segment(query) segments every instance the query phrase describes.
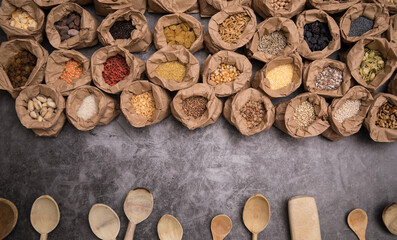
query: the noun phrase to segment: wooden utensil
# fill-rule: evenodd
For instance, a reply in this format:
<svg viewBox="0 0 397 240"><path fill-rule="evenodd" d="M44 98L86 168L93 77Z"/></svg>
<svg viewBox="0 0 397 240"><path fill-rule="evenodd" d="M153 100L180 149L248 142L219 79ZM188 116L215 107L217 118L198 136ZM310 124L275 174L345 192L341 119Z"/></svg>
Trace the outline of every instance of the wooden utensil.
<svg viewBox="0 0 397 240"><path fill-rule="evenodd" d="M181 240L183 235L183 229L180 223L174 216L166 214L159 221L157 227L158 235L160 239L161 240Z"/></svg>
<svg viewBox="0 0 397 240"><path fill-rule="evenodd" d="M230 218L226 215L216 215L212 220L211 225L211 229L213 240L223 240L230 232L232 228L232 222Z"/></svg>
<svg viewBox="0 0 397 240"><path fill-rule="evenodd" d="M246 227L252 234L252 240L257 240L258 234L264 230L268 224L270 219L271 214L270 207L268 200L264 196L260 194L255 194L248 199L244 207L243 214L243 221Z"/></svg>
<svg viewBox="0 0 397 240"><path fill-rule="evenodd" d="M367 215L365 211L361 209L353 209L349 214L347 220L349 226L356 235L357 235L358 239L363 240L365 240L365 234L367 226L368 220L368 219Z"/></svg>
<svg viewBox="0 0 397 240"><path fill-rule="evenodd" d="M314 198L309 196L298 196L291 198L288 202L288 208L289 218L291 237L292 240L321 240L321 235L319 219L316 203Z"/></svg>
<svg viewBox="0 0 397 240"><path fill-rule="evenodd" d="M118 216L113 209L106 205L102 204L96 204L92 206L92 207L89 213L89 223L92 230L95 235L99 238L103 240L115 240L120 230L120 221Z"/></svg>
<svg viewBox="0 0 397 240"><path fill-rule="evenodd" d="M57 202L50 196L44 195L35 200L32 206L30 220L31 218L31 223L35 230L41 234L40 240L47 240L48 234L54 230L58 224L60 219L60 213Z"/></svg>
<svg viewBox="0 0 397 240"><path fill-rule="evenodd" d="M383 221L387 228L392 234L397 235L397 203L393 203L384 209L382 216Z"/></svg>
<svg viewBox="0 0 397 240"><path fill-rule="evenodd" d="M17 222L18 216L18 211L14 204L10 201L6 199L2 198L0 198L0 240L4 239L6 237L11 233L15 226Z"/></svg>
<svg viewBox="0 0 397 240"><path fill-rule="evenodd" d="M134 233L136 225L141 222L148 218L151 213L153 209L153 195L149 191L145 189L139 188L140 189L131 190L128 194L125 200L124 205L124 211L129 221L128 227L126 233L124 240L133 240Z"/></svg>

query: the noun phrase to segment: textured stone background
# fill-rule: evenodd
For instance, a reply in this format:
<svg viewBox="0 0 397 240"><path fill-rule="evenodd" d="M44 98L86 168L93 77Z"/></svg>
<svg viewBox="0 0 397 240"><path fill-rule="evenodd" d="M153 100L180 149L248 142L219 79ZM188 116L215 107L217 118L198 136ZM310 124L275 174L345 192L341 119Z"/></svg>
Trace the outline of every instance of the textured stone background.
<svg viewBox="0 0 397 240"><path fill-rule="evenodd" d="M129 190L142 186L152 191L155 199L154 211L148 219L137 226L135 239L157 239L156 226L162 214L172 214L178 218L184 229L184 239L193 240L211 239L210 222L216 214L228 214L233 222L233 228L227 239L250 239L250 234L244 226L241 217L244 203L252 194L260 193L266 196L271 204L272 216L268 227L259 235L259 239L290 240L287 209L287 200L296 195L306 194L315 196L319 211L322 235L324 240L347 239L357 239L345 223L349 211L355 208L362 208L367 211L369 219L367 239L395 239L382 224L381 215L385 206L397 200L396 156L397 144L385 144L372 142L365 128L355 135L334 143L320 137L298 140L292 138L273 127L269 131L245 138L221 117L214 125L190 132L171 116L159 124L142 129L135 129L121 116L107 126L100 126L89 132L80 132L67 122L58 137L53 139L35 137L32 131L25 129L19 122L14 107L14 101L7 92L0 91L0 196L13 201L19 210L19 220L16 228L7 240L39 239L29 220L31 207L35 199L41 195L48 194L54 197L59 204L61 215L60 225L49 235L49 239L96 239L89 227L87 214L94 203L106 203L118 213L122 226L118 239L123 239L127 224L122 205ZM152 30L160 15L146 15ZM155 51L153 46L147 54L136 54L145 60ZM99 46L81 51L89 57ZM201 61L208 55L204 50L195 54ZM255 71L264 65L254 62ZM43 43L47 49L52 50L47 41ZM1 32L0 40L5 42L5 35ZM274 101L275 104L286 99Z"/></svg>

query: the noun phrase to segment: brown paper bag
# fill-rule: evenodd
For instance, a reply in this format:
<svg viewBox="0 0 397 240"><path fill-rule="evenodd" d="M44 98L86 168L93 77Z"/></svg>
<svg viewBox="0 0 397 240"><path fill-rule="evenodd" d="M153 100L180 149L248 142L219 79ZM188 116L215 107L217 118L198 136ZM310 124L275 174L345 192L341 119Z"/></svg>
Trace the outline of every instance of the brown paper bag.
<svg viewBox="0 0 397 240"><path fill-rule="evenodd" d="M272 1L273 0L252 0L252 5L255 12L259 14L261 17L265 19L272 16L290 18L298 14L304 10L306 1L304 0L299 0L291 1L291 5L288 9L278 10L274 10L272 6L271 7Z"/></svg>
<svg viewBox="0 0 397 240"><path fill-rule="evenodd" d="M148 0L148 12L151 13L181 13L185 12L190 13L198 13L199 11L198 1L196 0L187 0L189 1L183 0Z"/></svg>
<svg viewBox="0 0 397 240"><path fill-rule="evenodd" d="M170 106L171 98L166 90L148 81L144 80L133 81L127 88L126 87L123 91L120 98L121 104L121 110L123 114L131 125L138 128L149 126L160 122L164 119L170 115ZM146 93L144 92L151 91L155 100L155 110L153 114L152 119L149 120L135 111L132 101L132 96Z"/></svg>
<svg viewBox="0 0 397 240"><path fill-rule="evenodd" d="M51 53L48 59L45 74L45 78L46 84L54 88L60 92L63 96L67 96L75 89L81 86L90 84L92 79L91 76L90 62L89 59L79 52L74 50L56 50ZM71 60L72 59L82 64L83 71L79 79L75 79L72 83L69 84L65 81L60 78L64 70L65 65L67 61Z"/></svg>
<svg viewBox="0 0 397 240"><path fill-rule="evenodd" d="M364 123L372 139L377 142L397 142L397 129L391 129L379 127L375 123L378 117L377 117L379 109L385 102L389 102L395 106L397 106L397 96L389 94L384 93L380 93L375 96L374 101L370 108L367 116Z"/></svg>
<svg viewBox="0 0 397 240"><path fill-rule="evenodd" d="M346 0L342 1L332 0L325 1L321 0L310 0L307 2L309 6L322 10L329 14L334 14L343 12L352 6L360 2L360 0Z"/></svg>
<svg viewBox="0 0 397 240"><path fill-rule="evenodd" d="M308 59L313 60L321 59L325 58L329 56L340 49L341 45L339 28L337 24L334 19L322 10L314 9L310 9L312 10L307 10L302 13L297 17L296 24L298 29L300 44L297 49L301 56ZM304 39L304 26L309 23L316 22L314 21L327 22L328 24L329 30L331 34L332 38L327 47L326 47L321 51L316 51L312 52Z"/></svg>
<svg viewBox="0 0 397 240"><path fill-rule="evenodd" d="M63 111L65 108L65 101L62 95L56 90L48 86L41 84L38 85L30 86L24 89L19 95L16 100L15 106L18 117L24 127L28 129L32 129L36 135L41 136L56 137L62 128L65 121L65 116ZM35 97L40 94L41 94L47 97L51 97L53 99L57 106L55 115L47 121L40 122L37 120L31 118L28 111L26 107L29 99Z"/></svg>
<svg viewBox="0 0 397 240"><path fill-rule="evenodd" d="M199 62L192 53L182 46L176 45L172 46L167 46L163 48L151 55L147 61L146 66L146 72L149 80L158 85L170 91L174 91L183 89L188 88L192 86L197 83L199 78L200 66ZM165 79L161 77L156 74L156 68L162 63L168 62L171 61L178 61L182 63L186 66L186 73L184 79L180 82Z"/></svg>
<svg viewBox="0 0 397 240"><path fill-rule="evenodd" d="M1 2L0 15L0 25L1 29L5 32L9 40L14 39L22 39L28 38L33 39L41 43L43 39L44 24L45 16L43 12L35 3L31 1L11 0L4 0ZM20 8L27 12L37 23L37 27L34 29L25 30L17 27L12 27L9 23L9 19L12 13L18 9Z"/></svg>
<svg viewBox="0 0 397 240"><path fill-rule="evenodd" d="M90 0L33 0L34 2L42 8L46 9L51 8L63 3L68 2L74 2L80 5L87 5L92 3L94 1Z"/></svg>
<svg viewBox="0 0 397 240"><path fill-rule="evenodd" d="M395 3L381 0L371 0L368 2L372 2L376 3L381 6L385 8L387 8L387 10L388 10L390 14L397 14L397 5Z"/></svg>
<svg viewBox="0 0 397 240"><path fill-rule="evenodd" d="M392 94L397 96L397 75L395 75L390 81L389 85L388 86L388 92Z"/></svg>
<svg viewBox="0 0 397 240"><path fill-rule="evenodd" d="M348 68L345 63L327 58L325 58L320 60L316 60L312 62L306 67L304 68L303 79L303 85L306 91L315 93L321 96L328 98L333 98L340 97L344 96L353 84L351 80L351 76ZM315 79L322 70L323 68L328 66L333 67L342 70L343 79L341 85L335 90L322 90L317 88Z"/></svg>
<svg viewBox="0 0 397 240"><path fill-rule="evenodd" d="M46 30L47 37L50 43L54 48L61 49L79 49L96 45L98 43L97 34L97 30L99 23L90 13L79 5L74 3L64 3L60 5L53 8L50 12L47 17ZM81 17L80 27L80 31L79 35L70 38L61 42L60 35L54 25L58 21L72 12L77 12Z"/></svg>
<svg viewBox="0 0 397 240"><path fill-rule="evenodd" d="M243 55L230 51L223 50L211 56L210 55L203 61L201 71L203 82L204 83L214 87L216 96L219 97L226 97L235 94L249 84L250 78L252 74L252 65L248 58ZM228 83L218 84L211 80L211 74L216 71L220 64L229 64L235 66L240 72L240 74L234 82Z"/></svg>
<svg viewBox="0 0 397 240"><path fill-rule="evenodd" d="M145 16L141 13L137 11L132 8L124 8L108 15L101 23L98 29L98 39L104 46L109 45L116 45L120 47L126 48L129 52L147 52L152 41L152 34L148 26ZM132 21L135 28L131 33L131 37L128 39L117 39L115 40L109 31L116 21Z"/></svg>
<svg viewBox="0 0 397 240"><path fill-rule="evenodd" d="M340 140L344 138L344 136L337 133L333 130L332 129L330 126L328 129L324 131L321 135L329 140L333 141L335 142Z"/></svg>
<svg viewBox="0 0 397 240"><path fill-rule="evenodd" d="M389 25L389 14L386 8L380 6L380 5L372 3L358 3L349 8L342 17L339 24L342 38L344 42L353 43L365 38L374 37L380 37L380 35L388 29ZM350 31L350 26L352 21L353 21L360 16L363 16L368 18L374 20L374 24L373 29L367 32L360 36L354 37L349 37L348 35Z"/></svg>
<svg viewBox="0 0 397 240"><path fill-rule="evenodd" d="M244 6L251 7L252 1L253 0L199 0L200 10L200 16L203 17L210 17L212 16L223 9L224 9L230 6L234 6L239 5Z"/></svg>
<svg viewBox="0 0 397 240"><path fill-rule="evenodd" d="M125 8L130 7L144 14L146 10L146 0L116 0L118 1L110 0L93 0L96 12L97 15L102 16L106 16L118 10Z"/></svg>
<svg viewBox="0 0 397 240"><path fill-rule="evenodd" d="M208 26L208 33L204 37L204 41L207 48L209 52L213 54L221 50L226 50L233 51L247 44L251 39L255 33L257 25L256 15L252 9L248 7L244 6L229 6L211 17ZM232 15L244 12L247 13L250 18L251 18L244 30L239 40L235 43L230 43L223 41L220 35L218 30L221 23L227 18Z"/></svg>
<svg viewBox="0 0 397 240"><path fill-rule="evenodd" d="M285 97L289 95L299 88L302 82L303 63L301 57L296 53L289 56L281 56L274 59L265 65L261 70L257 71L252 80L251 83L254 88L260 89L266 93L269 97L274 98ZM287 64L290 63L294 65L294 73L293 78L291 83L285 87L275 90L271 89L270 83L268 79L266 78L266 74L271 70L276 67L283 64Z"/></svg>
<svg viewBox="0 0 397 240"><path fill-rule="evenodd" d="M396 52L392 50L390 43L384 38L375 38L373 39L363 39L357 42L351 49L348 54L347 59L347 64L351 73L353 77L358 83L366 88L372 92L377 90L381 86L390 78L397 66L397 57ZM365 52L365 48L379 51L385 61L385 68L378 73L373 81L368 84L362 79L359 73L359 69Z"/></svg>
<svg viewBox="0 0 397 240"><path fill-rule="evenodd" d="M3 42L0 47L0 56L4 56L0 58L1 79L0 77L0 89L5 90L9 92L13 98L16 98L20 92L22 90L31 85L35 85L39 84L43 81L46 64L48 56L47 50L42 47L39 43L33 40L23 39L17 39L6 42ZM14 89L6 73L6 69L10 63L11 59L21 51L26 50L37 57L36 67L32 71L25 85L21 87Z"/></svg>
<svg viewBox="0 0 397 240"><path fill-rule="evenodd" d="M154 31L154 42L156 49L160 49L164 47L168 46L164 32L164 28L168 26L183 23L187 23L191 27L194 32L196 37L196 41L192 43L192 44L189 50L193 53L200 50L204 47L203 43L204 39L204 31L205 27L202 23L192 16L187 14L181 13L171 14L162 16L157 22Z"/></svg>
<svg viewBox="0 0 397 240"><path fill-rule="evenodd" d="M171 103L171 109L172 115L186 127L190 130L195 130L193 129L205 127L212 124L216 122L222 112L222 101L215 96L215 90L211 86L204 84L198 83L189 88L178 91ZM200 117L196 119L192 117L186 115L182 107L183 100L193 96L201 96L208 99L207 108L206 112Z"/></svg>
<svg viewBox="0 0 397 240"><path fill-rule="evenodd" d="M387 31L387 37L391 43L397 44L397 15L392 15L394 16L390 17L390 23L389 27Z"/></svg>
<svg viewBox="0 0 397 240"><path fill-rule="evenodd" d="M327 120L328 115L327 110L328 105L325 100L325 98L321 97L314 93L303 93L288 101L280 104L276 108L276 113L275 126L284 132L297 139L315 136L319 135L329 128L330 125ZM315 109L316 116L316 120L312 124L305 128L301 127L295 122L294 117L294 111L300 104L306 100L313 104Z"/></svg>
<svg viewBox="0 0 397 240"><path fill-rule="evenodd" d="M269 98L265 96L265 94L258 90L253 88L249 88L244 90L243 90L233 96L230 96L225 103L223 115L227 121L236 127L242 134L246 136L250 136L260 132L269 130L273 124L275 119L275 108ZM263 121L258 126L251 128L247 127L247 122L242 116L240 110L249 100L254 101L259 101L263 103L266 112Z"/></svg>
<svg viewBox="0 0 397 240"><path fill-rule="evenodd" d="M141 78L145 70L145 65L144 61L136 57L130 53L126 49L115 46L110 45L99 49L92 55L91 60L91 73L94 84L99 88L104 91L111 94L118 94L133 81L137 80ZM102 77L102 73L104 69L104 65L107 59L116 55L119 54L125 57L127 63L130 68L130 74L116 84L112 86L106 83Z"/></svg>

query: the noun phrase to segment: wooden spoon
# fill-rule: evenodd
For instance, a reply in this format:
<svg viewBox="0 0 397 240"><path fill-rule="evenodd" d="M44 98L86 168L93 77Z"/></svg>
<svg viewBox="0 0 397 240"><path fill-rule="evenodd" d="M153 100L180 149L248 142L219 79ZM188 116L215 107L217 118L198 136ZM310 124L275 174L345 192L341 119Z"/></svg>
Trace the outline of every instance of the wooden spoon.
<svg viewBox="0 0 397 240"><path fill-rule="evenodd" d="M0 239L3 239L11 233L15 226L17 222L18 216L18 211L14 204L10 201L6 199L2 198L0 198Z"/></svg>
<svg viewBox="0 0 397 240"><path fill-rule="evenodd" d="M151 213L153 209L153 196L147 189L139 189L131 190L128 194L125 200L124 205L124 211L129 221L128 227L126 233L124 240L133 240L134 233L136 225L141 222L148 218Z"/></svg>
<svg viewBox="0 0 397 240"><path fill-rule="evenodd" d="M387 228L392 234L397 235L397 203L394 203L385 208L383 212L382 217L383 221Z"/></svg>
<svg viewBox="0 0 397 240"><path fill-rule="evenodd" d="M363 240L365 240L365 234L367 226L368 220L368 219L367 215L365 211L361 209L353 209L349 214L347 220L349 226L356 235L357 235L358 239Z"/></svg>
<svg viewBox="0 0 397 240"><path fill-rule="evenodd" d="M213 240L223 240L230 232L232 228L232 222L230 218L226 215L216 215L212 220L211 225L211 229Z"/></svg>
<svg viewBox="0 0 397 240"><path fill-rule="evenodd" d="M183 229L180 223L174 216L166 214L159 221L157 227L158 235L160 239L161 240L181 240L183 235Z"/></svg>
<svg viewBox="0 0 397 240"><path fill-rule="evenodd" d="M115 240L120 230L120 221L118 216L109 206L102 204L96 204L92 206L92 207L89 213L89 223L92 230L95 235L99 238L103 240Z"/></svg>
<svg viewBox="0 0 397 240"><path fill-rule="evenodd" d="M248 230L252 233L252 240L257 240L259 233L265 229L269 222L271 214L270 210L270 206L268 201L263 195L259 194L255 194L248 199L244 207L243 214L243 220L244 224Z"/></svg>
<svg viewBox="0 0 397 240"><path fill-rule="evenodd" d="M57 202L50 196L44 195L35 200L32 206L30 220L31 218L31 223L35 230L41 234L40 240L47 240L48 234L54 230L58 224L60 219L60 213Z"/></svg>

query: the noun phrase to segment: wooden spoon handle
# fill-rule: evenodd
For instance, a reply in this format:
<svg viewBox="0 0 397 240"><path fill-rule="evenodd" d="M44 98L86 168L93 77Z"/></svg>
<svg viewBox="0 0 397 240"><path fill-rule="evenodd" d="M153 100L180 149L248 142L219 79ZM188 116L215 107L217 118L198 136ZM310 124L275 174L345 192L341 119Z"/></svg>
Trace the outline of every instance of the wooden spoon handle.
<svg viewBox="0 0 397 240"><path fill-rule="evenodd" d="M258 236L258 234L254 233L252 235L252 240L257 240Z"/></svg>
<svg viewBox="0 0 397 240"><path fill-rule="evenodd" d="M40 240L47 240L48 234L41 234Z"/></svg>
<svg viewBox="0 0 397 240"><path fill-rule="evenodd" d="M135 228L136 228L136 225L130 222L129 222L125 236L124 240L133 240Z"/></svg>

